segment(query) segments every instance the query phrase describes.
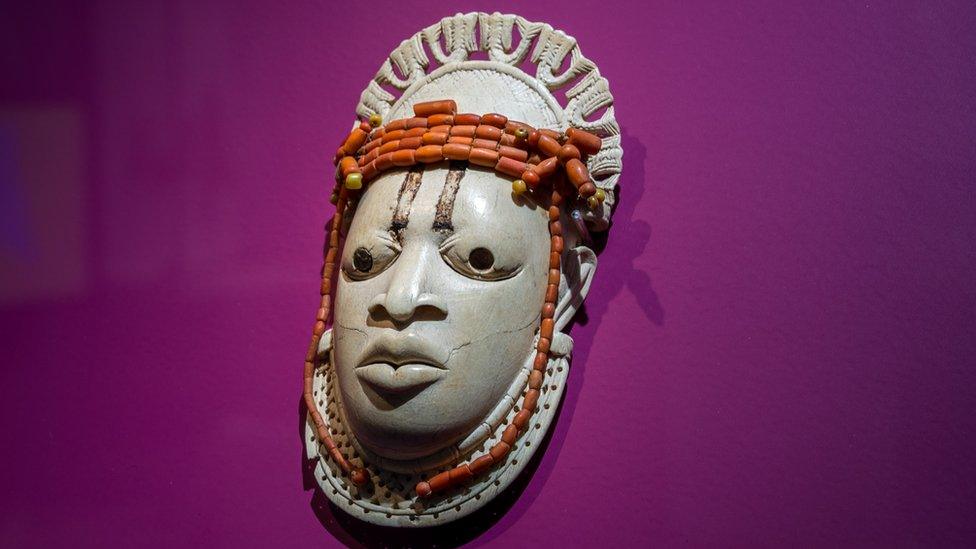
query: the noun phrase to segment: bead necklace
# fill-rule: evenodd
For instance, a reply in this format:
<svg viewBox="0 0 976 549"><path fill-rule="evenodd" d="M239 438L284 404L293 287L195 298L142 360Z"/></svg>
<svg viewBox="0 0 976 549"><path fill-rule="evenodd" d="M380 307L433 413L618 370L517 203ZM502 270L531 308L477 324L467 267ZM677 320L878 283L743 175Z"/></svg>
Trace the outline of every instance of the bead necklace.
<svg viewBox="0 0 976 549"><path fill-rule="evenodd" d="M335 153L336 181L331 200L337 207L331 226L320 291L321 301L313 327L311 343L305 357L303 398L317 435L330 457L355 485L363 486L370 476L364 469L352 466L333 441L315 404L312 387L317 350L331 312L333 278L339 253L339 234L350 197L363 191L363 187L383 172L396 168L452 160L464 160L514 178L511 191L516 195L531 193L541 199L546 197L544 183L549 183L548 225L550 234L550 255L547 285L534 361L522 407L488 453L418 483L414 489L420 498L448 490L502 463L535 412L549 359L560 276L560 262L564 244L559 210L565 200L566 189L585 200L591 209L599 208L606 194L594 185L584 162L586 156L598 153L602 143L598 136L572 127L563 134L547 129L537 129L499 114L456 114L456 103L450 99L414 104L414 117L393 121L383 126L381 117L375 114L354 129Z"/></svg>

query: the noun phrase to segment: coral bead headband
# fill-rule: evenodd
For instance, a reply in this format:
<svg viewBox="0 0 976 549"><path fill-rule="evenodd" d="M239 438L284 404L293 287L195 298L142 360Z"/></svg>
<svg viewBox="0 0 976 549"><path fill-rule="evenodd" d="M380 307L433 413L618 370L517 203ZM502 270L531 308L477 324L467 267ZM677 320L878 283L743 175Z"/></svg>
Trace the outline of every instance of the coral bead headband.
<svg viewBox="0 0 976 549"><path fill-rule="evenodd" d="M315 402L313 379L320 341L325 331L332 307L332 281L336 268L340 245L339 236L350 193L360 192L365 185L386 170L446 160L465 160L515 178L512 186L514 195L532 192L541 200L544 182L550 182L548 220L551 243L547 284L534 360L522 405L497 442L486 452L417 484L415 490L419 498L448 490L503 463L519 437L524 434L537 407L549 363L564 244L559 210L566 196L574 194L586 200L589 207L598 208L604 199L604 192L594 186L583 160L600 149L601 139L585 131L570 129L564 134L544 129L539 130L497 114L456 114L456 103L450 99L414 105L415 117L393 121L381 127L382 119L375 115L352 131L335 154L336 187L333 193L336 213L332 220L320 291L321 300L305 360L303 397L318 440L341 471L356 485L364 485L371 477L364 467L353 466L334 442Z"/></svg>
<svg viewBox="0 0 976 549"><path fill-rule="evenodd" d="M571 127L564 135L549 129L538 130L524 123L513 121L500 114L456 114L456 103L450 99L414 104L415 117L391 121L383 127L381 117L375 115L355 128L336 152L334 159L337 169L333 202L337 201L340 184L350 191L359 189L383 172L393 168L451 160L467 161L474 165L491 168L500 173L515 178L512 191L517 195L536 188L544 180L552 176L562 166L569 181L589 207L595 209L604 201L605 193L594 185L584 162L585 156L597 153L602 145L600 137Z"/></svg>

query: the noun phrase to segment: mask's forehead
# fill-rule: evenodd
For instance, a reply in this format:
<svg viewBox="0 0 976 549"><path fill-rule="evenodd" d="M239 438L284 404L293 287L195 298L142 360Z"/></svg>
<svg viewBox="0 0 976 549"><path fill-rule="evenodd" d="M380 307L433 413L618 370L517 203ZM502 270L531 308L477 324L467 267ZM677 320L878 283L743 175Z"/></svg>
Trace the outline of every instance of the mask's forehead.
<svg viewBox="0 0 976 549"><path fill-rule="evenodd" d="M471 166L460 161L449 164L419 166L407 171L386 172L370 187L354 215L372 230L388 230L401 239L431 236L445 237L458 230L477 231L489 236L495 234L509 238L545 220L545 209L523 199L515 200L511 193L511 181L491 171Z"/></svg>

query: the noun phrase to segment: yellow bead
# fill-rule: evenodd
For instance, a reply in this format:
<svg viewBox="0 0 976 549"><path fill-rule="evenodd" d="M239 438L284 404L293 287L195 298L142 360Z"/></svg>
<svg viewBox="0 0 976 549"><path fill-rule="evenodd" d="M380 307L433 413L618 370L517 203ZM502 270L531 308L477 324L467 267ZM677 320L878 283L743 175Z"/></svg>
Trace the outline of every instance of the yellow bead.
<svg viewBox="0 0 976 549"><path fill-rule="evenodd" d="M527 186L524 180L520 179L513 180L512 188L512 192L517 196L519 196L525 193L527 189Z"/></svg>
<svg viewBox="0 0 976 549"><path fill-rule="evenodd" d="M334 205L337 204L338 200L339 197L337 192L332 192L332 193L330 197L330 203Z"/></svg>
<svg viewBox="0 0 976 549"><path fill-rule="evenodd" d="M525 129L520 127L515 130L514 134L516 138L520 140L524 140L528 138L528 134L529 134L528 130Z"/></svg>
<svg viewBox="0 0 976 549"><path fill-rule="evenodd" d="M352 172L347 175L345 179L345 188L352 190L360 189L362 186L362 174L358 172Z"/></svg>
<svg viewBox="0 0 976 549"><path fill-rule="evenodd" d="M587 200L587 204L590 209L596 209L600 207L600 201L596 198L595 194L594 196L590 196Z"/></svg>
<svg viewBox="0 0 976 549"><path fill-rule="evenodd" d="M378 114L373 113L369 118L369 123L373 128L379 127L382 123L382 117Z"/></svg>
<svg viewBox="0 0 976 549"><path fill-rule="evenodd" d="M597 189L594 195L600 203L603 203L606 197L605 191L602 189Z"/></svg>

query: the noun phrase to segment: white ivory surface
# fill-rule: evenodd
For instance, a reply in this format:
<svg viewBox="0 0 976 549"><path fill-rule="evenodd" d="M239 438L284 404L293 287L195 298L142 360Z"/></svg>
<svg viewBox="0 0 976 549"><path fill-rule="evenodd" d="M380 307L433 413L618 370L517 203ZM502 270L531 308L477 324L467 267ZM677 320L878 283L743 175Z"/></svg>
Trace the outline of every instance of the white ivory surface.
<svg viewBox="0 0 976 549"><path fill-rule="evenodd" d="M549 239L544 208L511 196L511 179L472 165L461 181L453 215L454 232L432 230L434 211L447 176L447 163L426 167L404 231L383 235L397 205L406 170L393 170L376 179L357 205L344 245L335 305L335 326L321 341L314 383L315 398L336 443L354 464L366 467L372 477L365 487L353 487L321 449L310 423L306 427L308 458L318 460L314 475L326 496L344 511L369 522L391 526L430 526L451 521L477 510L510 485L535 452L553 420L566 383L572 340L563 330L586 296L597 263L594 253L581 244L570 219L564 213L565 246L552 352L537 410L504 463L459 488L421 500L412 492L416 482L486 453L520 408L533 359L548 265ZM460 112L498 112L541 128L583 127L604 135L604 151L589 161L599 186L612 192L620 170L619 137L606 82L565 33L509 15L466 14L448 18L405 41L390 57L406 77L398 79L389 60L364 93L359 114L382 113L386 119L408 117L415 102L447 98L457 101ZM357 369L380 340L388 349L421 348L445 366L438 380L402 402L390 400L362 381ZM490 248L501 266L516 271L505 279L485 281L467 276L456 264L476 245ZM363 246L385 265L366 277L354 273L352 254ZM550 92L582 73L565 107ZM533 38L537 74L529 75L515 67L528 53ZM593 229L607 226L611 200L603 211L587 218ZM419 40L427 41L441 66L431 72ZM564 75L551 74L567 54L574 60ZM469 53L478 49L489 52L489 61L467 61ZM403 93L396 99L376 83L390 82ZM584 120L596 109L611 105L595 122ZM512 44L512 26L518 26L523 41ZM474 23L481 24L481 44L475 44Z"/></svg>

